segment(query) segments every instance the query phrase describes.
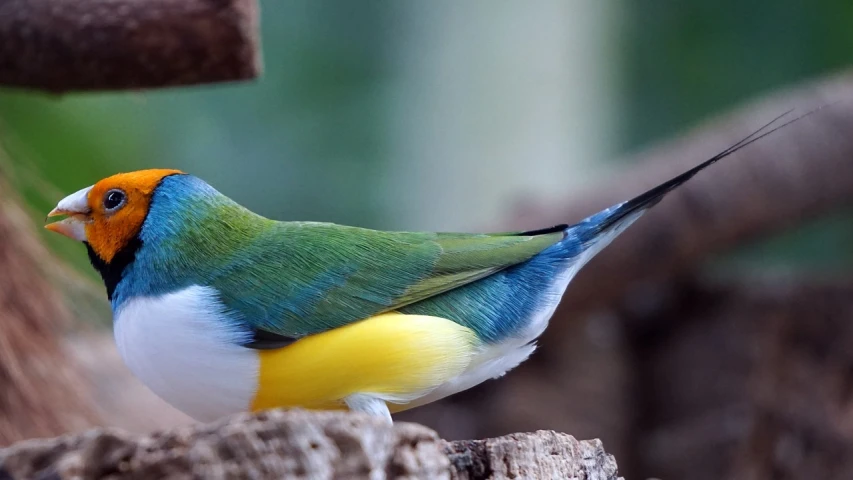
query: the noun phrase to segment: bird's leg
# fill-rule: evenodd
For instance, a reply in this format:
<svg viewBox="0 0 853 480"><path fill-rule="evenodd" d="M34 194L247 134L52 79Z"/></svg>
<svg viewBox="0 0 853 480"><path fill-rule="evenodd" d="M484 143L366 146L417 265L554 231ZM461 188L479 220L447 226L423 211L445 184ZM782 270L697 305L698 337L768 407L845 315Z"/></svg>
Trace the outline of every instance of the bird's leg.
<svg viewBox="0 0 853 480"><path fill-rule="evenodd" d="M363 412L368 414L382 417L389 423L393 423L390 412L385 401L369 394L354 394L345 398L345 402L351 411Z"/></svg>

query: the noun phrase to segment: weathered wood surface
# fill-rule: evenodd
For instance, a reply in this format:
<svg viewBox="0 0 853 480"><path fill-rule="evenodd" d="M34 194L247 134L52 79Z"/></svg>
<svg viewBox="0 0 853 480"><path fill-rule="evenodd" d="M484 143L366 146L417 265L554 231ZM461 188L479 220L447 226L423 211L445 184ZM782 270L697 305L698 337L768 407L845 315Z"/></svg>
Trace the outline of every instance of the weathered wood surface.
<svg viewBox="0 0 853 480"><path fill-rule="evenodd" d="M348 413L289 411L274 410L254 415L243 414L207 425L185 426L172 431L139 436L106 429L52 439L26 441L0 452L0 479L44 478L69 479L253 478L258 479L428 479L473 480L522 478L617 480L617 467L613 457L605 453L600 441L578 441L568 435L547 431L484 440L444 442L433 431L415 424L399 423L392 426L378 418Z"/></svg>

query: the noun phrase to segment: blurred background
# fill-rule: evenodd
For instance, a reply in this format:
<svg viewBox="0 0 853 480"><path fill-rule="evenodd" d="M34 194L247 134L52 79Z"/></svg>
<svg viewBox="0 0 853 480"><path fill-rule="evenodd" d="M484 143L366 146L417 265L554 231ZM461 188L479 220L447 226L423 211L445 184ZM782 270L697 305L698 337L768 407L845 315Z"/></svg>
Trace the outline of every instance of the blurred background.
<svg viewBox="0 0 853 480"><path fill-rule="evenodd" d="M327 221L382 229L482 231L513 227L564 211L566 198L618 177L633 153L683 132L756 96L844 69L853 46L853 3L847 0L751 2L680 2L668 0L407 1L261 1L265 72L259 82L140 93L67 95L62 98L0 90L0 166L5 188L22 206L14 230L29 229L27 244L43 243L62 263L38 249L31 257L49 268L58 308L68 312L69 345L91 379L100 422L141 430L187 422L129 379L111 347L107 301L81 246L41 231L43 216L62 196L116 172L153 167L178 168L200 176L230 197L261 214L279 219ZM813 405L761 410L760 378L771 378L755 348L768 338L800 339L798 321L819 317L834 344L812 346L822 360L831 356L834 386L852 372L840 332L853 317L847 282L853 261L851 210L839 208L794 222L775 233L703 259L649 295L665 298L639 315L624 298L606 308L588 308L581 317L564 308L554 321L572 325L548 331L538 358L501 380L401 417L426 423L448 438L469 438L542 428L562 430L582 438L601 437L627 476L777 478L772 472L803 472L815 457L827 472L853 472L843 460L853 449L853 419L843 405L794 429L776 418ZM631 196L664 179L664 175L626 190ZM633 329L637 317L654 317L654 328ZM728 146L718 142L702 151L707 155ZM688 474L704 461L708 472ZM11 228L1 239L11 246ZM773 116L748 124L753 129Z"/></svg>

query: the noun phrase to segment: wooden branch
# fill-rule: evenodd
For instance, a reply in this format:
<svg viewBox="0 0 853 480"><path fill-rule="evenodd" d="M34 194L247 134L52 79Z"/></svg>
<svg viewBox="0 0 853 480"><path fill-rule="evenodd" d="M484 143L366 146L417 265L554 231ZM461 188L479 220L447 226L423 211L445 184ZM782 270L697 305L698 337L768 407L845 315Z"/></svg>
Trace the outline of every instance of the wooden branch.
<svg viewBox="0 0 853 480"><path fill-rule="evenodd" d="M273 410L256 415L240 415L207 425L199 425L143 436L135 436L114 430L97 430L56 439L26 441L0 452L0 478L136 478L245 478L268 479L291 478L359 478L452 479L456 480L530 478L589 478L617 480L617 467L613 457L605 453L600 441L579 441L568 435L544 431L479 441L443 442L433 431L415 424L398 423L392 426L377 418L341 412L310 412Z"/></svg>
<svg viewBox="0 0 853 480"><path fill-rule="evenodd" d="M703 172L661 202L599 255L581 272L568 290L563 304L567 311L576 312L617 301L630 287L645 281L669 278L692 267L712 254L765 237L827 214L853 206L853 70L829 78L772 94L742 107L678 139L650 149L627 162L618 179L566 200L563 209L528 213L523 219L516 219L515 226L536 227L578 220L603 208L630 198L659 183L692 167L739 140L771 119L793 107L800 114L828 103L834 103L811 116L750 146ZM554 321L551 328L559 328L560 321Z"/></svg>
<svg viewBox="0 0 853 480"><path fill-rule="evenodd" d="M259 75L261 64L258 34L258 12L256 0L2 0L0 4L0 86L21 87L58 93L72 91L142 89L250 79Z"/></svg>

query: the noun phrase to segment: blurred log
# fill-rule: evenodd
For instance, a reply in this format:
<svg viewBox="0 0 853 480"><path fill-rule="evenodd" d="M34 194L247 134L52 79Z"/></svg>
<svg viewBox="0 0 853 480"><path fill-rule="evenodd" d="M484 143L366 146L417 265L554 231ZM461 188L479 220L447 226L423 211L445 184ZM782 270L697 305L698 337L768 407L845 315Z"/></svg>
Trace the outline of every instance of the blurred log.
<svg viewBox="0 0 853 480"><path fill-rule="evenodd" d="M837 281L790 281L746 279L728 285L706 284L662 314L675 327L664 335L646 339L638 348L638 379L645 386L638 403L637 454L638 463L630 475L639 477L710 479L818 478L827 480L853 478L853 293L853 281L844 278Z"/></svg>
<svg viewBox="0 0 853 480"><path fill-rule="evenodd" d="M600 441L578 441L570 436L553 432L539 432L479 441L444 442L432 431L419 425L398 423L393 426L376 417L336 412L315 413L273 410L256 415L240 415L211 424L190 427L139 437L112 430L98 430L57 439L28 441L0 451L0 478L105 478L254 478L258 479L301 478L383 478L472 480L523 478L588 478L614 480L618 477L615 459L605 453Z"/></svg>
<svg viewBox="0 0 853 480"><path fill-rule="evenodd" d="M50 256L35 237L29 220L9 195L7 186L0 177L0 283L0 446L23 439L40 436L51 436L93 425L95 420L88 395L89 387L76 364L68 359L65 353L61 336L69 318L60 298L45 278L41 267Z"/></svg>
<svg viewBox="0 0 853 480"><path fill-rule="evenodd" d="M651 148L627 161L614 180L578 194L562 203L566 208L527 212L510 223L522 228L577 221L601 209L632 197L692 167L726 148L785 111L796 108L794 115L828 104L832 105L744 149L703 172L662 201L593 260L575 279L564 298L563 307L576 313L619 302L633 285L666 279L692 268L710 255L802 224L808 220L853 206L853 71L846 72L792 88L780 90L748 103L676 139ZM558 332L568 324L559 314L544 337L564 337Z"/></svg>
<svg viewBox="0 0 853 480"><path fill-rule="evenodd" d="M79 90L116 90L152 88L251 79L258 75L261 68L257 0L6 0L0 3L0 85L45 90L56 93Z"/></svg>

